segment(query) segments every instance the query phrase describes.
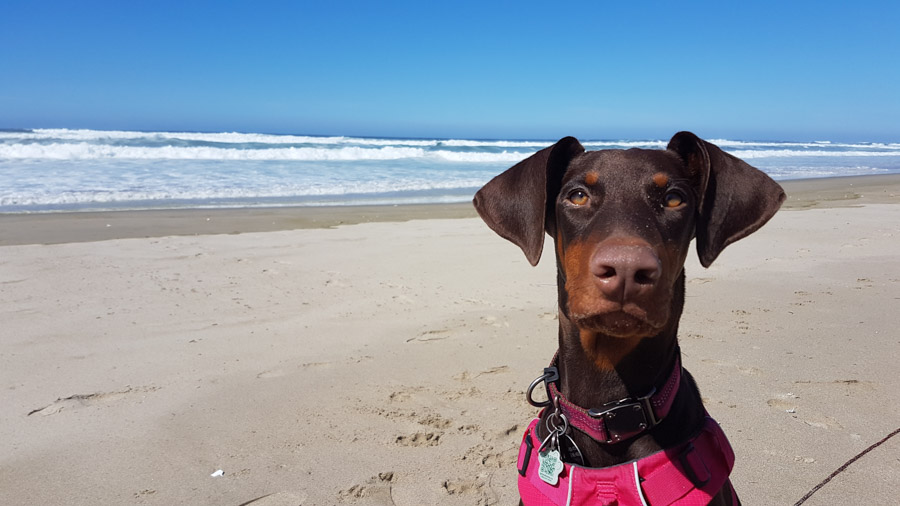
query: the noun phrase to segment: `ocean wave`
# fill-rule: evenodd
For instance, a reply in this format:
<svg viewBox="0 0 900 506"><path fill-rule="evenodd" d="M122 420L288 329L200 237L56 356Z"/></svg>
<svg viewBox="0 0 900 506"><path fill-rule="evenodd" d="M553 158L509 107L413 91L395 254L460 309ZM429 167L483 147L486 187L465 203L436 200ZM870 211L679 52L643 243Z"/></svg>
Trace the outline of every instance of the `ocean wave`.
<svg viewBox="0 0 900 506"><path fill-rule="evenodd" d="M0 140L15 141L70 141L96 143L127 140L139 142L144 141L157 143L166 140L240 145L251 144L292 145L302 144L330 146L352 145L369 146L455 147L464 148L529 148L535 150L550 146L556 140L485 140L463 139L417 139L277 134L225 132L151 132L120 130L63 129L0 130ZM729 148L756 148L773 147L811 149L815 148L880 149L900 150L900 143L837 143L830 141L796 142L788 141L745 141L725 139L709 139L710 143ZM599 149L620 147L625 148L635 147L664 149L667 144L666 140L583 140L582 144L588 147Z"/></svg>
<svg viewBox="0 0 900 506"><path fill-rule="evenodd" d="M632 148L655 149L664 149L667 145L669 141L657 140L631 141L625 140L607 140L599 141L596 140L592 141L580 141L585 148L598 150L601 149L628 149Z"/></svg>
<svg viewBox="0 0 900 506"><path fill-rule="evenodd" d="M228 132L214 133L190 132L152 132L130 131L105 131L81 129L35 129L27 132L0 132L0 139L31 141L55 141L102 142L127 140L152 142L167 141L181 141L241 145L250 144L293 145L297 144L330 145L352 144L361 145L394 146L436 146L439 141L433 140L357 138L340 136L315 136Z"/></svg>
<svg viewBox="0 0 900 506"><path fill-rule="evenodd" d="M541 149L552 145L554 141L522 141L482 140L468 140L450 139L439 141L439 145L449 147L470 147L493 148L515 148L519 147L526 148L534 148Z"/></svg>
<svg viewBox="0 0 900 506"><path fill-rule="evenodd" d="M710 139L707 141L722 148L759 148L770 147L810 149L820 149L824 148L833 149L857 149L861 150L878 149L900 150L900 143L836 143L829 141L797 142L787 141L739 141L723 139Z"/></svg>
<svg viewBox="0 0 900 506"><path fill-rule="evenodd" d="M504 140L492 141L453 139L417 139L328 136L317 136L228 132L214 133L190 132L105 131L82 129L36 129L29 131L0 131L0 139L7 139L29 141L64 141L103 142L112 140L153 141L168 140L228 144L257 144L286 145L305 144L331 146L350 145L370 146L463 147L494 147L501 148L532 147L541 148L553 144L547 141L508 141Z"/></svg>
<svg viewBox="0 0 900 506"><path fill-rule="evenodd" d="M467 163L504 163L516 162L530 156L534 151L511 151L505 150L498 152L473 151L429 150L417 147L395 146L369 147L349 146L332 148L314 147L278 147L259 149L244 149L201 146L158 146L154 147L126 146L79 142L75 143L25 144L0 144L0 159L96 160L100 159L177 160L334 161L422 159ZM812 157L900 157L900 150L856 151L836 150L752 149L725 149L731 154L743 159Z"/></svg>
<svg viewBox="0 0 900 506"><path fill-rule="evenodd" d="M137 201L147 202L160 201L212 201L216 200L331 197L393 195L399 194L443 191L454 192L471 189L471 194L487 181L484 177L443 181L408 180L404 181L349 181L339 184L276 185L269 187L227 187L211 188L207 187L175 188L162 187L137 190L109 187L102 189L73 191L69 190L0 194L0 207L54 206L99 203L117 203Z"/></svg>
<svg viewBox="0 0 900 506"><path fill-rule="evenodd" d="M299 144L308 143L337 144L344 141L347 137L340 137L262 134L254 133L223 132L219 133L114 131L79 129L34 129L30 133L8 134L0 133L0 139L47 140L78 141L86 142L116 140L177 140L218 143L249 144L253 143L262 144Z"/></svg>
<svg viewBox="0 0 900 506"><path fill-rule="evenodd" d="M480 163L519 161L532 153L503 151L498 153L437 150L429 151L421 148L396 146L386 146L378 148L367 148L354 146L334 148L290 147L283 148L247 149L208 147L186 147L166 146L154 147L120 146L80 142L74 143L30 144L0 144L0 159L96 160L101 159L231 160L278 161L334 161L424 159Z"/></svg>
<svg viewBox="0 0 900 506"><path fill-rule="evenodd" d="M374 149L351 147L336 149L314 148L294 148L248 149L205 147L181 147L171 146L151 147L119 146L80 142L76 143L26 144L0 145L0 158L19 159L86 160L97 159L140 159L215 160L307 160L311 161L334 160L382 160L423 157L424 151L420 148L386 147Z"/></svg>
<svg viewBox="0 0 900 506"><path fill-rule="evenodd" d="M800 150L782 149L760 150L725 149L725 151L741 159L774 158L819 157L837 158L838 157L850 158L857 157L896 157L900 156L900 150L882 151L838 151L816 150Z"/></svg>
<svg viewBox="0 0 900 506"><path fill-rule="evenodd" d="M426 149L454 148L480 150L512 149L518 151L535 151L552 145L556 140L480 140L458 139L400 139L386 138L226 132L213 133L193 132L148 132L120 130L58 129L36 129L32 130L0 130L0 144L11 145L86 143L100 145L119 145L123 144L157 146L169 142L174 145L195 143L225 148L246 149L262 146L281 147L321 147L325 149L339 149L345 147L416 147ZM709 139L712 143L727 150L765 151L780 150L786 152L796 150L801 152L850 150L873 151L900 151L900 143L836 143L829 141L799 142L763 141L743 141L724 139ZM668 140L582 140L582 144L589 149L631 148L664 149Z"/></svg>

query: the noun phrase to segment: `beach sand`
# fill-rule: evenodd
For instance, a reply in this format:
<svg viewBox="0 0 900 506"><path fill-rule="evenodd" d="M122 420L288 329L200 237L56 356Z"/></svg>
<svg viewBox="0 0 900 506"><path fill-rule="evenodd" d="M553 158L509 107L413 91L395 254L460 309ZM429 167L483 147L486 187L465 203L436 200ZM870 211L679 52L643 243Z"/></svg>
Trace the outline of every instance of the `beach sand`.
<svg viewBox="0 0 900 506"><path fill-rule="evenodd" d="M119 212L0 216L0 504L294 504L514 504L517 499L515 459L522 432L536 411L524 402L523 390L546 366L556 347L556 292L551 248L534 269L515 246L493 234L467 205L374 208ZM875 176L784 183L790 200L761 231L729 247L708 270L689 257L687 299L680 336L685 366L696 377L708 408L727 433L738 456L732 478L744 504L792 504L850 458L898 427L900 332L900 176ZM898 436L862 458L815 494L806 504L885 504L900 496L900 440Z"/></svg>

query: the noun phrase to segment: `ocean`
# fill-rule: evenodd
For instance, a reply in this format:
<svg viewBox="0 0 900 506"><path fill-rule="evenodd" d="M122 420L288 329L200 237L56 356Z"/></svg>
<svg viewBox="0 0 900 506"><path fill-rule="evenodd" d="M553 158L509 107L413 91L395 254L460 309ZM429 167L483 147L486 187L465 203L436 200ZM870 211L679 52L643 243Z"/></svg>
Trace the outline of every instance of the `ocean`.
<svg viewBox="0 0 900 506"><path fill-rule="evenodd" d="M139 209L354 205L371 204L449 203L469 201L477 189L495 175L556 140L530 140L405 139L239 133L148 132L57 129L0 130L0 213ZM900 173L900 143L863 143L709 140L778 180L894 173ZM588 150L615 148L664 148L668 140L581 140Z"/></svg>

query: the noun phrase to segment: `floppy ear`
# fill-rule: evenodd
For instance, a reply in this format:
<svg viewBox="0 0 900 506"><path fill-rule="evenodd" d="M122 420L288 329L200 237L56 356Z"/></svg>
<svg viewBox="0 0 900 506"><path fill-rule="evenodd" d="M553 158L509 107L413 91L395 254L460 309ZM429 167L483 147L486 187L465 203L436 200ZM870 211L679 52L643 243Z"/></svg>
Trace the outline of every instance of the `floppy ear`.
<svg viewBox="0 0 900 506"><path fill-rule="evenodd" d="M698 254L702 265L707 268L728 245L747 236L762 227L778 210L785 198L784 190L766 174L689 132L678 132L670 141L667 148L677 153L693 173L698 189L699 198L696 232Z"/></svg>
<svg viewBox="0 0 900 506"><path fill-rule="evenodd" d="M491 229L504 238L521 247L531 265L537 265L542 252L548 212L553 213L552 209L562 176L573 157L584 152L583 146L574 137L565 137L552 146L541 150L495 177L476 193L473 203L479 214Z"/></svg>

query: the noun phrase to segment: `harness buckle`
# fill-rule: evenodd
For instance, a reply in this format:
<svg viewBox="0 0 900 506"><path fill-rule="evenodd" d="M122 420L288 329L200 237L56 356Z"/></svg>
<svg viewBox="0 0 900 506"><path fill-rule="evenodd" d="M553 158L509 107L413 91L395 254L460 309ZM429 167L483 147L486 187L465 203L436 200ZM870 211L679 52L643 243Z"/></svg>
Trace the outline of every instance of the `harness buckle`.
<svg viewBox="0 0 900 506"><path fill-rule="evenodd" d="M522 467L518 469L519 474L524 477L526 475L534 445L531 439L531 434L529 429L526 433L523 443L526 447L526 451L523 460Z"/></svg>
<svg viewBox="0 0 900 506"><path fill-rule="evenodd" d="M692 442L689 442L683 450L679 453L678 458L688 477L695 487L700 488L706 485L711 480L712 475L701 454L697 452Z"/></svg>
<svg viewBox="0 0 900 506"><path fill-rule="evenodd" d="M595 408L588 411L588 415L596 419L603 419L608 436L607 443L615 443L629 439L651 428L659 423L654 413L650 399L655 393L655 388L650 393L637 399L627 398L606 404L600 408Z"/></svg>

